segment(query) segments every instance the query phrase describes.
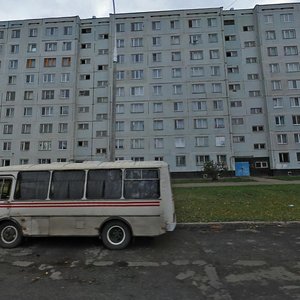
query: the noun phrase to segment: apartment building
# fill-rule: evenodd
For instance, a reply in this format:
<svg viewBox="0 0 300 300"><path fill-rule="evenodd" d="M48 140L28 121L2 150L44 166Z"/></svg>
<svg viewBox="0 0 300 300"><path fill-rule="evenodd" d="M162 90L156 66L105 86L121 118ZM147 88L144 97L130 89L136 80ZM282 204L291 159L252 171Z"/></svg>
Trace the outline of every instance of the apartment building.
<svg viewBox="0 0 300 300"><path fill-rule="evenodd" d="M112 85L113 81L113 49L116 44L118 57L116 78L116 159L149 160L166 160L172 172L192 172L201 171L205 162L209 160L225 163L231 171L239 168L240 164L249 168L251 173L264 172L296 172L300 162L300 68L298 52L300 23L299 2L290 4L258 5L254 9L240 10L225 10L217 8L134 13L111 15L107 18L81 19L77 17L56 18L0 22L0 96L1 106L0 129L0 164L5 165L12 164L45 163L60 161L108 160L110 150Z"/></svg>

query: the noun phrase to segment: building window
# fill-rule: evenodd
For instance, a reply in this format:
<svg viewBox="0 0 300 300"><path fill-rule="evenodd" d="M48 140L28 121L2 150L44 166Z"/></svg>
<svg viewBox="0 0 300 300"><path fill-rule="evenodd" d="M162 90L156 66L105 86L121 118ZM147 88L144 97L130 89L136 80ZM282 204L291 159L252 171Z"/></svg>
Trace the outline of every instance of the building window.
<svg viewBox="0 0 300 300"><path fill-rule="evenodd" d="M218 34L216 33L210 33L212 34L208 34L208 42L211 43L217 43L218 41Z"/></svg>
<svg viewBox="0 0 300 300"><path fill-rule="evenodd" d="M174 30L175 29L180 29L180 20L170 20L170 28Z"/></svg>
<svg viewBox="0 0 300 300"><path fill-rule="evenodd" d="M189 29L190 28L197 28L201 27L201 19L190 19L192 20L188 20Z"/></svg>
<svg viewBox="0 0 300 300"><path fill-rule="evenodd" d="M253 114L262 114L263 112L262 108L260 107L256 108L250 108L250 113Z"/></svg>
<svg viewBox="0 0 300 300"><path fill-rule="evenodd" d="M245 48L254 47L256 47L256 42L254 41L245 41L244 44Z"/></svg>
<svg viewBox="0 0 300 300"><path fill-rule="evenodd" d="M296 30L294 29L285 29L287 30L282 30L282 35L283 39L296 39Z"/></svg>
<svg viewBox="0 0 300 300"><path fill-rule="evenodd" d="M153 37L152 40L152 45L155 46L161 46L161 37Z"/></svg>
<svg viewBox="0 0 300 300"><path fill-rule="evenodd" d="M175 95L179 95L182 94L182 86L181 84L177 84L172 86L173 90L173 94Z"/></svg>
<svg viewBox="0 0 300 300"><path fill-rule="evenodd" d="M290 97L290 106L293 107L300 107L300 97Z"/></svg>
<svg viewBox="0 0 300 300"><path fill-rule="evenodd" d="M92 32L92 29L90 28L82 28L81 31L82 34L88 34Z"/></svg>
<svg viewBox="0 0 300 300"><path fill-rule="evenodd" d="M58 132L61 133L67 133L68 131L68 123L59 123L58 126Z"/></svg>
<svg viewBox="0 0 300 300"><path fill-rule="evenodd" d="M299 72L300 70L300 63L298 62L295 62L291 63L286 63L286 68L287 72Z"/></svg>
<svg viewBox="0 0 300 300"><path fill-rule="evenodd" d="M206 111L207 109L207 102L203 100L201 101L193 101L192 104L192 110L195 111Z"/></svg>
<svg viewBox="0 0 300 300"><path fill-rule="evenodd" d="M174 139L175 144L175 148L184 148L185 146L185 138L183 137L175 137L175 141Z"/></svg>
<svg viewBox="0 0 300 300"><path fill-rule="evenodd" d="M231 122L233 126L236 125L243 125L244 123L244 119L241 117L233 117L231 120Z"/></svg>
<svg viewBox="0 0 300 300"><path fill-rule="evenodd" d="M249 97L260 97L261 93L259 90L254 90L256 91L249 91Z"/></svg>
<svg viewBox="0 0 300 300"><path fill-rule="evenodd" d="M53 127L54 126L50 123L43 123L45 124L40 124L40 128L39 132L42 133L52 133Z"/></svg>
<svg viewBox="0 0 300 300"><path fill-rule="evenodd" d="M170 37L170 41L171 45L180 45L180 36L177 35L175 36L176 35Z"/></svg>
<svg viewBox="0 0 300 300"><path fill-rule="evenodd" d="M68 142L64 140L65 141L58 141L58 150L67 150L68 146Z"/></svg>
<svg viewBox="0 0 300 300"><path fill-rule="evenodd" d="M182 69L180 68L172 68L172 78L181 78L182 76Z"/></svg>
<svg viewBox="0 0 300 300"><path fill-rule="evenodd" d="M135 139L131 139L131 149L144 149L144 139L142 138L133 138Z"/></svg>
<svg viewBox="0 0 300 300"><path fill-rule="evenodd" d="M189 38L189 43L193 45L196 45L202 43L202 35L200 34L192 34L194 35L190 35Z"/></svg>
<svg viewBox="0 0 300 300"><path fill-rule="evenodd" d="M274 19L273 15L264 15L264 20L265 24L273 24Z"/></svg>
<svg viewBox="0 0 300 300"><path fill-rule="evenodd" d="M160 149L164 148L164 139L162 138L154 138L154 148L156 149Z"/></svg>
<svg viewBox="0 0 300 300"><path fill-rule="evenodd" d="M197 129L207 129L208 127L208 123L206 118L198 118L193 120L194 122L194 128Z"/></svg>
<svg viewBox="0 0 300 300"><path fill-rule="evenodd" d="M202 166L206 163L210 161L210 156L208 155L197 155L195 156L196 160L196 165L198 166Z"/></svg>
<svg viewBox="0 0 300 300"><path fill-rule="evenodd" d="M256 150L266 149L266 144L262 143L257 143L259 144L253 144L253 148Z"/></svg>
<svg viewBox="0 0 300 300"><path fill-rule="evenodd" d="M131 54L131 62L134 63L142 63L144 60L144 55L142 54Z"/></svg>
<svg viewBox="0 0 300 300"><path fill-rule="evenodd" d="M283 99L281 98L273 98L273 108L282 108L283 106Z"/></svg>
<svg viewBox="0 0 300 300"><path fill-rule="evenodd" d="M219 50L217 49L213 49L215 50L209 50L210 59L219 59L220 57Z"/></svg>
<svg viewBox="0 0 300 300"><path fill-rule="evenodd" d="M16 97L16 92L14 91L7 91L6 94L6 101L15 101Z"/></svg>
<svg viewBox="0 0 300 300"><path fill-rule="evenodd" d="M152 69L152 78L157 79L162 78L162 69Z"/></svg>
<svg viewBox="0 0 300 300"><path fill-rule="evenodd" d="M250 26L243 26L243 31L254 31L254 26L252 25L248 25Z"/></svg>
<svg viewBox="0 0 300 300"><path fill-rule="evenodd" d="M288 80L288 89L300 89L300 80Z"/></svg>
<svg viewBox="0 0 300 300"><path fill-rule="evenodd" d="M300 143L300 133L294 133L294 139L295 143Z"/></svg>
<svg viewBox="0 0 300 300"><path fill-rule="evenodd" d="M184 119L175 119L174 122L174 129L176 130L180 130L184 129Z"/></svg>
<svg viewBox="0 0 300 300"><path fill-rule="evenodd" d="M278 52L277 47L268 47L267 50L268 56L278 56Z"/></svg>
<svg viewBox="0 0 300 300"><path fill-rule="evenodd" d="M286 163L290 162L290 160L289 153L287 152L281 152L283 153L279 153L279 161L282 163Z"/></svg>
<svg viewBox="0 0 300 300"><path fill-rule="evenodd" d="M153 88L153 95L156 96L161 96L162 94L162 86L160 85L154 85Z"/></svg>
<svg viewBox="0 0 300 300"><path fill-rule="evenodd" d="M245 137L243 136L233 136L233 143L244 143L245 141Z"/></svg>
<svg viewBox="0 0 300 300"><path fill-rule="evenodd" d="M293 125L300 125L300 115L293 115L292 117L292 121Z"/></svg>
<svg viewBox="0 0 300 300"><path fill-rule="evenodd" d="M161 22L159 21L152 21L152 30L156 31L154 30L160 30L161 28Z"/></svg>
<svg viewBox="0 0 300 300"><path fill-rule="evenodd" d="M199 50L195 51L190 51L190 59L193 60L203 60L203 50Z"/></svg>
<svg viewBox="0 0 300 300"><path fill-rule="evenodd" d="M284 55L287 56L293 56L298 55L298 47L296 46L284 46Z"/></svg>
<svg viewBox="0 0 300 300"><path fill-rule="evenodd" d="M271 81L272 89L273 91L277 90L281 90L282 88L281 81L279 80L273 80Z"/></svg>
<svg viewBox="0 0 300 300"><path fill-rule="evenodd" d="M38 29L36 28L30 28L29 31L29 37L37 37L38 35Z"/></svg>
<svg viewBox="0 0 300 300"><path fill-rule="evenodd" d="M230 101L230 106L231 108L242 107L242 101L240 100L233 100L235 101Z"/></svg>
<svg viewBox="0 0 300 300"><path fill-rule="evenodd" d="M266 30L265 35L266 40L276 40L276 32L273 30L269 30L271 31L267 31Z"/></svg>
<svg viewBox="0 0 300 300"><path fill-rule="evenodd" d="M12 30L11 34L11 38L20 38L20 31L21 33L20 29L14 29L16 30Z"/></svg>
<svg viewBox="0 0 300 300"><path fill-rule="evenodd" d="M161 52L156 52L158 53L152 53L152 61L155 62L161 62L162 57Z"/></svg>
<svg viewBox="0 0 300 300"><path fill-rule="evenodd" d="M124 139L116 139L116 149L124 149Z"/></svg>
<svg viewBox="0 0 300 300"><path fill-rule="evenodd" d="M62 65L61 63L62 67L67 67L71 66L71 57L63 57L62 60Z"/></svg>
<svg viewBox="0 0 300 300"><path fill-rule="evenodd" d="M45 36L54 36L58 34L58 27L47 27L46 30L45 34L47 35Z"/></svg>
<svg viewBox="0 0 300 300"><path fill-rule="evenodd" d="M140 86L136 87L131 87L130 90L130 95L133 96L143 96L144 94L144 87Z"/></svg>
<svg viewBox="0 0 300 300"><path fill-rule="evenodd" d="M44 58L44 67L55 67L56 65L56 58Z"/></svg>
<svg viewBox="0 0 300 300"><path fill-rule="evenodd" d="M153 103L153 112L155 113L159 113L163 112L163 103Z"/></svg>
<svg viewBox="0 0 300 300"><path fill-rule="evenodd" d="M204 67L191 67L191 77L200 77L204 76Z"/></svg>
<svg viewBox="0 0 300 300"><path fill-rule="evenodd" d="M205 89L205 84L192 84L192 93L195 94L201 94L206 92Z"/></svg>
<svg viewBox="0 0 300 300"><path fill-rule="evenodd" d="M185 167L186 165L186 156L184 155L179 155L177 156L176 157L176 167Z"/></svg>
<svg viewBox="0 0 300 300"><path fill-rule="evenodd" d="M173 103L174 107L174 112L183 112L184 109L183 102L175 102Z"/></svg>
<svg viewBox="0 0 300 300"><path fill-rule="evenodd" d="M41 115L44 116L48 116L46 117L50 116L53 116L53 112L54 110L52 106L45 106L47 107L42 107L41 110Z"/></svg>
<svg viewBox="0 0 300 300"><path fill-rule="evenodd" d="M209 137L207 136L199 136L195 137L195 146L198 147L208 147L209 145Z"/></svg>
<svg viewBox="0 0 300 300"><path fill-rule="evenodd" d="M143 47L143 38L131 38L131 47Z"/></svg>
<svg viewBox="0 0 300 300"><path fill-rule="evenodd" d="M73 31L73 27L71 26L64 26L63 30L63 34L66 35L72 35Z"/></svg>
<svg viewBox="0 0 300 300"><path fill-rule="evenodd" d="M117 23L116 26L116 32L125 32L125 23Z"/></svg>
<svg viewBox="0 0 300 300"><path fill-rule="evenodd" d="M163 120L154 120L153 123L153 130L163 130Z"/></svg>
<svg viewBox="0 0 300 300"><path fill-rule="evenodd" d="M176 52L172 52L171 55L171 60L174 61L181 61L181 52L177 51Z"/></svg>
<svg viewBox="0 0 300 300"><path fill-rule="evenodd" d="M30 149L30 142L28 141L21 141L20 144L20 151L29 151Z"/></svg>
<svg viewBox="0 0 300 300"><path fill-rule="evenodd" d="M285 117L282 115L278 115L280 116L275 116L275 122L276 126L281 126L285 125Z"/></svg>
<svg viewBox="0 0 300 300"><path fill-rule="evenodd" d="M224 147L225 145L225 137L223 136L218 136L215 138L216 146L219 147Z"/></svg>
<svg viewBox="0 0 300 300"><path fill-rule="evenodd" d="M262 125L254 125L256 126L252 126L252 131L255 132L263 132L264 130L264 126Z"/></svg>
<svg viewBox="0 0 300 300"><path fill-rule="evenodd" d="M225 128L225 123L224 118L215 118L214 120L215 128Z"/></svg>
<svg viewBox="0 0 300 300"><path fill-rule="evenodd" d="M135 22L131 23L131 31L142 31L144 26L143 22Z"/></svg>
<svg viewBox="0 0 300 300"><path fill-rule="evenodd" d="M144 131L144 121L131 121L130 126L131 131Z"/></svg>
<svg viewBox="0 0 300 300"><path fill-rule="evenodd" d="M237 66L233 67L228 67L227 69L229 74L238 74L239 72L239 67Z"/></svg>
<svg viewBox="0 0 300 300"><path fill-rule="evenodd" d="M292 22L294 21L294 17L292 13L284 13L286 14L281 14L280 17L281 21L284 22Z"/></svg>
<svg viewBox="0 0 300 300"><path fill-rule="evenodd" d="M270 73L279 73L280 71L280 67L278 63L271 63L273 64L269 64Z"/></svg>
<svg viewBox="0 0 300 300"><path fill-rule="evenodd" d="M287 144L288 142L287 134L277 134L277 143L280 144Z"/></svg>
<svg viewBox="0 0 300 300"><path fill-rule="evenodd" d="M257 63L257 58L255 57L247 57L246 59L246 63L249 64L253 63Z"/></svg>
<svg viewBox="0 0 300 300"><path fill-rule="evenodd" d="M125 122L123 121L116 121L116 131L121 132L119 131L124 131L125 127Z"/></svg>
<svg viewBox="0 0 300 300"><path fill-rule="evenodd" d="M132 104L131 105L131 113L143 113L144 111L144 104L142 103L134 103Z"/></svg>
<svg viewBox="0 0 300 300"><path fill-rule="evenodd" d="M31 124L22 124L21 129L21 133L24 134L30 134L31 132Z"/></svg>
<svg viewBox="0 0 300 300"><path fill-rule="evenodd" d="M237 57L238 55L238 51L234 50L230 50L232 51L226 51L226 57Z"/></svg>

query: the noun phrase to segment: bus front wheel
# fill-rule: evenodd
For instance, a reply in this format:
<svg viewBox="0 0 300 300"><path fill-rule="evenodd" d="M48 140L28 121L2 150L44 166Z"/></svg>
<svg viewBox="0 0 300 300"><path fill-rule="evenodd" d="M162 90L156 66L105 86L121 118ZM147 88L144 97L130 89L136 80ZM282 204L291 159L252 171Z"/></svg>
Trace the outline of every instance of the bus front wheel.
<svg viewBox="0 0 300 300"><path fill-rule="evenodd" d="M21 242L23 237L22 232L19 225L13 222L9 221L1 224L0 225L0 246L4 248L13 248L18 246Z"/></svg>
<svg viewBox="0 0 300 300"><path fill-rule="evenodd" d="M128 226L123 222L118 220L113 220L115 221L111 221L104 225L101 235L102 241L105 247L112 250L118 250L123 249L127 247L131 240L131 232Z"/></svg>

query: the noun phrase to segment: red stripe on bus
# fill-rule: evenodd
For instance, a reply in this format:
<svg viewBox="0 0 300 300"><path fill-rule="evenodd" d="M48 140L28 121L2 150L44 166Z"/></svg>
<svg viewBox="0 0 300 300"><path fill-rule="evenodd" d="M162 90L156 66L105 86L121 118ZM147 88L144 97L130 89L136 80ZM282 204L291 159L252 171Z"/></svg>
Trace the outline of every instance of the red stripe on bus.
<svg viewBox="0 0 300 300"><path fill-rule="evenodd" d="M0 204L0 208L60 208L64 207L68 208L93 207L140 207L153 206L155 207L160 206L160 202L123 202L119 203L111 202L75 202L69 203L63 202L65 203L57 202L53 203L35 202L32 202L28 203L18 203L4 204Z"/></svg>

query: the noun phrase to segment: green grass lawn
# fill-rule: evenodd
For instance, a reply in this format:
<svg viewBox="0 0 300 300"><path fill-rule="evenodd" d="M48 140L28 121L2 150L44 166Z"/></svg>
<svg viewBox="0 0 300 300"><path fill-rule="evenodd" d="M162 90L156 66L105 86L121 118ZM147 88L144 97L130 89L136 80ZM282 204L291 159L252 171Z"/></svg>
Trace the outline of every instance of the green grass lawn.
<svg viewBox="0 0 300 300"><path fill-rule="evenodd" d="M172 184L192 183L214 183L217 181L212 181L212 179L210 178L188 178L186 179L172 179ZM216 182L243 182L256 181L248 177L223 177L217 180L219 181Z"/></svg>
<svg viewBox="0 0 300 300"><path fill-rule="evenodd" d="M241 186L215 187L179 188L177 187L173 188L173 192L177 217L177 222L214 222L237 221L300 221L300 185L258 185L256 186Z"/></svg>

